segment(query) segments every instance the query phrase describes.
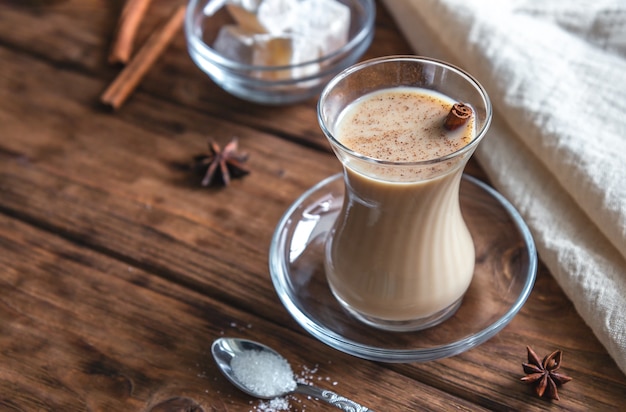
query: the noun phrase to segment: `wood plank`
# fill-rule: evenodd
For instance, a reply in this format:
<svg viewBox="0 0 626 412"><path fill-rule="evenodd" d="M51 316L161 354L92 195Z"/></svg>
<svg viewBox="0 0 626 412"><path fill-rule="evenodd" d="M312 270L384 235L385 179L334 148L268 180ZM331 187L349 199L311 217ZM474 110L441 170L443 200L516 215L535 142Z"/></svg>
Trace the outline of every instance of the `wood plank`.
<svg viewBox="0 0 626 412"><path fill-rule="evenodd" d="M60 2L11 3L0 15L0 271L0 405L15 409L84 410L142 410L170 396L190 396L208 410L245 410L250 399L236 392L217 374L207 354L207 341L228 332L282 346L296 365L320 365L324 377L356 375L332 388L379 406L378 410L447 409L541 410L549 406L518 381L527 343L542 354L561 347L565 352L564 370L575 379L562 389L562 401L552 406L570 410L616 410L623 404L626 378L587 328L548 272L542 266L536 288L522 311L505 330L480 347L450 359L418 365L380 365L343 355L306 336L279 304L267 273L267 253L274 225L291 202L317 181L340 170L316 123L314 100L285 108L263 107L233 99L210 82L187 58L182 32L120 113L108 114L96 103L100 93L118 70L104 64L120 0L106 6L92 0L68 0ZM224 190L198 188L176 165L205 150L207 137L214 137L222 144L238 135L242 149L249 152L253 173ZM408 47L380 6L376 41L366 57L406 52ZM171 1L155 0L142 31L143 36L167 14ZM474 162L471 173L482 173Z"/></svg>
<svg viewBox="0 0 626 412"><path fill-rule="evenodd" d="M351 367L355 360L280 325L230 308L199 293L168 282L143 270L66 241L28 225L0 215L0 264L3 268L0 291L0 345L3 365L0 371L0 405L20 410L106 411L146 410L172 397L190 398L207 411L240 411L251 407L252 399L232 387L219 373L210 355L210 344L215 338L226 335L257 339L262 335L265 343L280 349L292 364L295 373L318 385L353 397L361 402L387 406L391 409L432 407L438 409L450 407L475 411L475 405L415 382L376 363L364 362L358 371ZM303 409L332 410L300 397L292 403ZM349 368L351 380L335 382L333 376L342 376ZM395 388L411 387L415 390L397 394Z"/></svg>
<svg viewBox="0 0 626 412"><path fill-rule="evenodd" d="M208 193L170 184L172 171L160 168L153 157L140 155L137 162L126 165L119 134L106 138L92 139L89 133L75 133L71 140L48 124L44 116L38 123L33 118L26 122L39 138L11 139L4 143L0 173L0 210L106 254L132 266L136 266L261 317L300 331L278 303L266 272L266 255L272 230L268 216L278 217L291 198L307 187L303 185L286 184L283 198L274 202L264 201L261 213L254 202L268 188L267 181L239 181L238 189ZM506 404L521 408L530 405L540 409L544 404L518 382L526 342L520 342L520 336L534 336L538 350L549 350L558 345L575 358L581 356L584 361L568 360L568 368L582 386L597 389L594 395L576 394L574 382L565 389L569 395L562 403L572 410L582 410L591 405L604 407L619 400L619 389L624 386L623 379L612 361L586 328L572 328L580 319L552 279L545 274L541 290L548 290L555 295L533 297L513 324L491 341L474 350L455 358L423 365L398 366L391 369L446 391L458 394L486 407L499 408ZM177 150L167 137L143 135L133 128L133 133L122 133L137 153L151 153L149 146L159 146L166 154ZM296 168L301 162L292 159L319 157L318 161L309 163L307 167L311 175L324 176L325 164L335 162L322 153L310 152L287 142L280 142L281 147L289 147L302 156L282 160ZM255 142L259 150L277 143L271 136L257 135ZM221 211L220 200L241 197L229 211ZM69 112L64 118L80 118L79 104L68 104ZM590 375L586 362L591 362L608 377ZM53 151L40 155L51 144L46 139L65 144L56 146L62 155ZM143 174L142 184L137 184L131 176ZM558 334L545 336L544 330L556 330ZM285 185L275 177L275 186Z"/></svg>
<svg viewBox="0 0 626 412"><path fill-rule="evenodd" d="M84 2L80 0L69 0L62 3L36 7L10 8L0 19L0 38L9 48L33 55L49 64L62 70L70 70L100 78L100 83L83 90L83 98L88 97L90 105L97 105L98 96L119 71L105 62L112 33L108 32L114 24L121 2L113 2L104 12L92 2ZM141 112L142 105L134 103L146 96L168 100L214 116L223 116L285 138L303 142L311 146L328 151L328 146L316 122L316 97L296 105L273 107L246 102L229 95L217 86L193 64L187 53L185 38L182 31L147 75L134 95L117 116L131 122L143 119ZM361 59L393 54L410 54L410 48L405 40L395 28L387 11L379 4L377 8L378 16L374 44ZM171 1L154 0L141 27L137 42L141 42L159 22L166 17L172 7ZM161 132L160 123L156 123L154 129ZM29 29L35 25L39 28L35 31Z"/></svg>

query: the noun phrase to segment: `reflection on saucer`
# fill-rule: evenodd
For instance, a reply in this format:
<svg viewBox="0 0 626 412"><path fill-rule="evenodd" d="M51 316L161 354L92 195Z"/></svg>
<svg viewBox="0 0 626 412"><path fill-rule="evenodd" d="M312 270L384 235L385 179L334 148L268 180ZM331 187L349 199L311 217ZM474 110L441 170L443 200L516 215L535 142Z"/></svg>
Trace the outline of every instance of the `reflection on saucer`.
<svg viewBox="0 0 626 412"><path fill-rule="evenodd" d="M327 193L316 199L315 199L302 210L300 217L296 223L289 249L289 261L293 263L306 249L307 245L311 243L315 237L321 235L325 236L329 232L342 204L342 198L338 198L329 193Z"/></svg>

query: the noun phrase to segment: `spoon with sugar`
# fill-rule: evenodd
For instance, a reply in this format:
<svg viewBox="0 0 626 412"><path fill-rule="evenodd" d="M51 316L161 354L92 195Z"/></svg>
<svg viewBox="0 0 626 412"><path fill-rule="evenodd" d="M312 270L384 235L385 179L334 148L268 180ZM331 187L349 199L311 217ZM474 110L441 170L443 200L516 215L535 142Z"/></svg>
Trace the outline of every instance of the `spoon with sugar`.
<svg viewBox="0 0 626 412"><path fill-rule="evenodd" d="M292 394L302 394L312 398L321 400L343 411L358 412L373 412L372 410L331 391L296 382L293 372L287 360L278 353L267 346L250 340L234 338L219 338L213 342L211 350L214 358L220 370L229 381L242 391L252 396L262 399L272 399Z"/></svg>

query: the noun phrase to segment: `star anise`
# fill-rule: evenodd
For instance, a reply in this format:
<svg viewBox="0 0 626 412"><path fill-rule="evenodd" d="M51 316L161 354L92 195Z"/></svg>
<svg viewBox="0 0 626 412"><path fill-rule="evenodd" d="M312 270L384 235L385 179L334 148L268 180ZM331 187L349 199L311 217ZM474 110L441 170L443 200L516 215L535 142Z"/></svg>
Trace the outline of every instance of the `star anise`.
<svg viewBox="0 0 626 412"><path fill-rule="evenodd" d="M528 363L522 363L524 371L527 375L520 379L527 383L534 384L536 393L540 398L545 395L551 399L559 400L557 387L570 381L572 378L563 374L558 371L561 365L562 357L562 350L557 350L544 357L541 361L535 352L527 345L528 359Z"/></svg>
<svg viewBox="0 0 626 412"><path fill-rule="evenodd" d="M193 169L204 176L201 182L202 186L208 186L212 184L216 176L220 177L223 184L228 186L232 178L241 177L251 172L244 164L247 161L248 155L238 152L238 140L234 137L222 150L216 142L212 141L208 143L210 155L198 155L194 157Z"/></svg>

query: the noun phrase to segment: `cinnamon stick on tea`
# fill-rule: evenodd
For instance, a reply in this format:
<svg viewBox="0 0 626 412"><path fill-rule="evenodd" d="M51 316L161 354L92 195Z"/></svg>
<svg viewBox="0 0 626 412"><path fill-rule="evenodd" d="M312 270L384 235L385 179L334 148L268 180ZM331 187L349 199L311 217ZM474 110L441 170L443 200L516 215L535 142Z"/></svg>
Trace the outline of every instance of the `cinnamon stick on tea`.
<svg viewBox="0 0 626 412"><path fill-rule="evenodd" d="M126 64L129 60L132 53L135 36L141 21L151 1L152 0L126 0L126 1L119 19L112 47L109 54L108 59L109 63L113 64L120 63Z"/></svg>
<svg viewBox="0 0 626 412"><path fill-rule="evenodd" d="M104 92L101 97L102 103L111 107L116 110L122 105L134 90L144 76L182 26L184 19L186 6L181 4L174 12L164 25L153 32L145 43L125 68L120 73Z"/></svg>
<svg viewBox="0 0 626 412"><path fill-rule="evenodd" d="M451 131L456 129L467 123L467 122L471 117L473 112L471 107L463 103L459 102L454 104L451 109L446 118L443 125L445 129Z"/></svg>

